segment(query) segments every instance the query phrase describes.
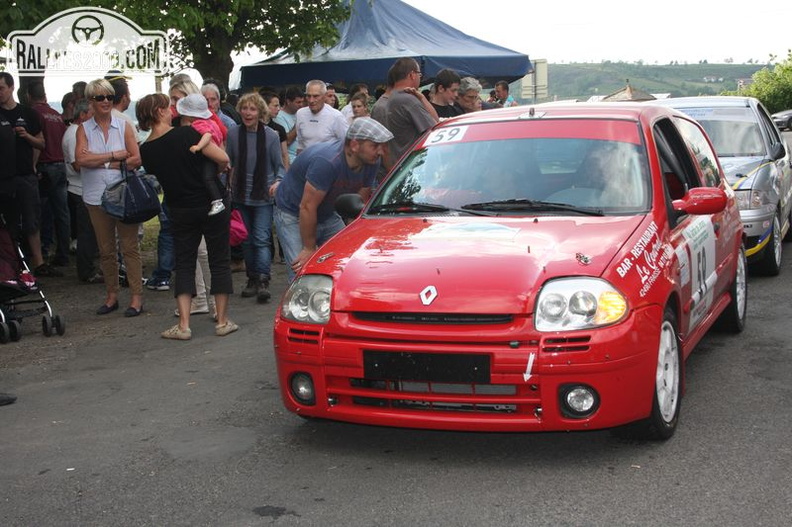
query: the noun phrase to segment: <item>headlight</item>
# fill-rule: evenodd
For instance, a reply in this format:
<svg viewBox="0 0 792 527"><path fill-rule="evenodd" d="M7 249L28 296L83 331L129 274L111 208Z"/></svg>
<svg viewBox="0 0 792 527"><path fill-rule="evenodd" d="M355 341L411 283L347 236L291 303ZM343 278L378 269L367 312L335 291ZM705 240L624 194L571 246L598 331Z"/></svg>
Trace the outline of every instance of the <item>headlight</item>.
<svg viewBox="0 0 792 527"><path fill-rule="evenodd" d="M332 291L332 279L325 275L303 275L293 282L285 294L281 308L281 313L284 318L298 322L316 324L325 324L329 321L330 311L330 302Z"/></svg>
<svg viewBox="0 0 792 527"><path fill-rule="evenodd" d="M739 209L744 210L763 209L774 210L775 207L771 199L770 194L766 191L749 189L747 190L736 190L735 193Z"/></svg>
<svg viewBox="0 0 792 527"><path fill-rule="evenodd" d="M542 289L538 296L535 313L535 326L538 331L564 331L586 329L613 324L623 319L627 312L627 299L606 281L594 278L564 278L548 282Z"/></svg>

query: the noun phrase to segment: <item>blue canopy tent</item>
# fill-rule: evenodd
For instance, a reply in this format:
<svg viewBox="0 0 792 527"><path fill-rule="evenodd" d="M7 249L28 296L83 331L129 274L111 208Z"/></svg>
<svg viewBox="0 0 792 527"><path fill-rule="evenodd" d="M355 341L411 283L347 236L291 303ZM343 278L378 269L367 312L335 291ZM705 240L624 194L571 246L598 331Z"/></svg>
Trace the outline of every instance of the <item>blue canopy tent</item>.
<svg viewBox="0 0 792 527"><path fill-rule="evenodd" d="M499 80L513 81L529 73L533 68L528 56L469 36L399 0L357 0L352 3L351 17L337 26L340 38L337 44L329 49L317 45L310 57L297 57L287 53L278 54L258 63L241 67L241 89L246 90L262 86L280 88L289 85L304 85L308 80L319 79L335 84L341 89L354 83L363 82L372 87L385 83L388 70L398 57L413 57L418 61L424 74L424 82L428 84L440 69L449 68L458 72L462 77L472 76L492 84Z"/></svg>

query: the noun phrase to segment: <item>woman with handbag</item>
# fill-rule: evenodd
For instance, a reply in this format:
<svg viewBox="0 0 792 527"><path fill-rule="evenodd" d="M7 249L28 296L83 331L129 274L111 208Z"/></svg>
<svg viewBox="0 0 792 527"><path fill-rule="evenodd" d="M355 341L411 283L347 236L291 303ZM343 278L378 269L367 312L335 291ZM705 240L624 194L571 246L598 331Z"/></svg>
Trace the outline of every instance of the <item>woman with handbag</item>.
<svg viewBox="0 0 792 527"><path fill-rule="evenodd" d="M97 79L87 84L85 93L93 112L93 117L80 125L77 132L76 149L76 160L80 167L83 184L83 197L95 232L100 255L100 266L104 274L106 287L106 299L96 312L99 316L118 310L119 270L117 251L119 245L126 269L131 295L130 303L123 315L127 317L137 317L143 310L142 294L143 290L142 267L138 237L139 223L127 224L108 214L101 206L103 191L125 179L120 168L123 161L130 170L140 166L140 155L135 132L124 120L112 115L114 95L113 85L103 79Z"/></svg>
<svg viewBox="0 0 792 527"><path fill-rule="evenodd" d="M156 175L163 189L165 202L169 210L174 242L175 264L174 293L177 299L180 322L160 335L164 338L188 341L192 335L190 325L190 302L196 291L195 276L197 252L203 236L205 240L211 277L211 293L215 298L217 314L215 332L220 337L238 330L238 326L228 318L228 301L233 289L230 265L229 226L230 212L228 208L214 215L208 215L211 199L202 176L205 162L216 162L218 173L226 168L230 159L222 149L212 142L195 155L189 149L201 139L200 134L190 126L172 127L169 98L165 95L157 93L144 96L137 104L136 111L140 128L152 132L141 147L142 160L147 171Z"/></svg>

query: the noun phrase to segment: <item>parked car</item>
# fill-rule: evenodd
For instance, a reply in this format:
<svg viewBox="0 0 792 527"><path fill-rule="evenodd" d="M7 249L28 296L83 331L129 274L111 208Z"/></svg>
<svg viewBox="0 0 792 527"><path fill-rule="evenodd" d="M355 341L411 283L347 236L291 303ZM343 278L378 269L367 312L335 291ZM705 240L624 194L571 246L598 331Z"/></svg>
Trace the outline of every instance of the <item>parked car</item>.
<svg viewBox="0 0 792 527"><path fill-rule="evenodd" d="M670 109L639 103L521 107L479 112L443 121L413 145L365 206L357 194L342 195L336 208L354 221L315 253L284 294L274 325L274 346L282 397L287 409L304 417L400 427L485 431L558 431L602 429L632 423L645 437L670 438L678 424L686 358L717 320L731 331L741 331L745 323L747 294L743 231L735 196L701 127L694 120Z"/></svg>
<svg viewBox="0 0 792 527"><path fill-rule="evenodd" d="M761 274L776 275L780 272L782 260L782 241L789 238L792 219L792 158L787 150L786 144L763 105L755 98L743 97L718 96L668 99L656 102L677 109L697 119L710 137L729 183L736 192L747 237L746 250L749 264Z"/></svg>
<svg viewBox="0 0 792 527"><path fill-rule="evenodd" d="M792 109L790 109L775 113L771 115L773 121L780 130L792 130Z"/></svg>

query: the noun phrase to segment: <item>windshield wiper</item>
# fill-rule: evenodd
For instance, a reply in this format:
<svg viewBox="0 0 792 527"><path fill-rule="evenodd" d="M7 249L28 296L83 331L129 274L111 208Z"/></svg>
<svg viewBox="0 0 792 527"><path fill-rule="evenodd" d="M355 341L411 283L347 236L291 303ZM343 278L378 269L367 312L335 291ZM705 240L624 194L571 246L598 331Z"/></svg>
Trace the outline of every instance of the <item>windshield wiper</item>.
<svg viewBox="0 0 792 527"><path fill-rule="evenodd" d="M456 212L468 215L489 216L498 215L494 213L474 210L469 210L453 208L438 204L414 202L397 202L378 205L366 211L370 214L396 214L411 213L434 212Z"/></svg>
<svg viewBox="0 0 792 527"><path fill-rule="evenodd" d="M598 208L592 207L579 206L563 203L547 202L538 200L522 199L510 199L468 204L462 206L461 208L465 210L506 211L566 211L595 216L604 216L603 210Z"/></svg>

